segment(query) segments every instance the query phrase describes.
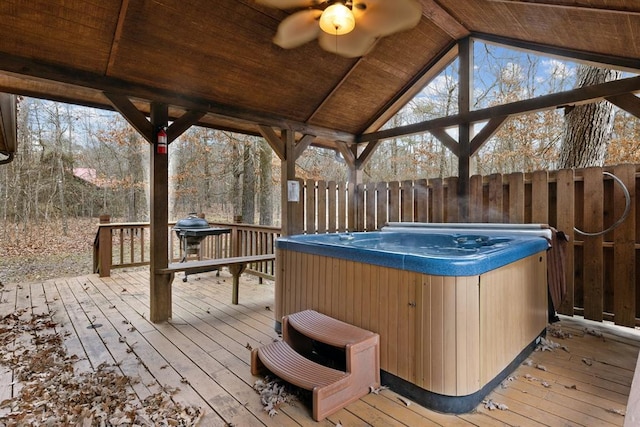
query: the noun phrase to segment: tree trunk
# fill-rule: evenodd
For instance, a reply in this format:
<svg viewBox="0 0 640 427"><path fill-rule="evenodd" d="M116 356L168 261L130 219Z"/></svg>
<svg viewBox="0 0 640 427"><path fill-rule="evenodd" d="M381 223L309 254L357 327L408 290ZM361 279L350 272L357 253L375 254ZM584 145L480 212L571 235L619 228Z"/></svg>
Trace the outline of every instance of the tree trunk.
<svg viewBox="0 0 640 427"><path fill-rule="evenodd" d="M272 150L267 142L262 140L259 146L259 150L260 154L259 159L259 180L260 184L259 193L259 220L261 225L271 226L273 223L273 194L272 171L272 165L271 161L272 157Z"/></svg>
<svg viewBox="0 0 640 427"><path fill-rule="evenodd" d="M232 157L230 160L232 167L232 175L233 179L231 189L231 193L233 201L233 208L234 222L242 221L242 201L243 197L242 192L241 177L243 172L240 159L239 150L240 141L236 140L232 140Z"/></svg>
<svg viewBox="0 0 640 427"><path fill-rule="evenodd" d="M611 138L614 118L613 105L605 101L577 106L566 111L564 133L559 156L559 168L582 168L592 166L604 166L607 146ZM622 74L618 71L580 65L577 70L577 87L584 87L619 79Z"/></svg>
<svg viewBox="0 0 640 427"><path fill-rule="evenodd" d="M255 192L256 184L255 163L252 148L255 142L248 138L244 139L243 158L243 170L244 168L242 187L243 185L242 212L243 223L249 224L253 224L255 219Z"/></svg>

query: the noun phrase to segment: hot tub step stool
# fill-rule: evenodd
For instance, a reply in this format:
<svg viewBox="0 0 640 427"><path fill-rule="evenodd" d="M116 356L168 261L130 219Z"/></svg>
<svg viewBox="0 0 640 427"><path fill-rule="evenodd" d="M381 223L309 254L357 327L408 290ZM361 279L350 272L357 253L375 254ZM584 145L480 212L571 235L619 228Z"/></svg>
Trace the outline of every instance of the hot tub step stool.
<svg viewBox="0 0 640 427"><path fill-rule="evenodd" d="M251 361L251 371L254 376L260 374L265 368L282 379L299 387L313 392L312 411L314 420L319 421L370 392L370 387L380 387L379 335L311 310L306 310L283 317L283 341L274 342L265 346L252 350ZM344 354L345 360L337 362L346 366L345 372L316 362L304 356L311 354L314 342L334 347Z"/></svg>

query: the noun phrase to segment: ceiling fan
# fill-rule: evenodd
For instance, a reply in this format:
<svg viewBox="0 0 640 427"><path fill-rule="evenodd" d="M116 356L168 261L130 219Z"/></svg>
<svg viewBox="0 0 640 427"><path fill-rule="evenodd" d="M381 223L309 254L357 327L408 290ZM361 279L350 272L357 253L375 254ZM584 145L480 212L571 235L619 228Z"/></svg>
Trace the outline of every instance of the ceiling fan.
<svg viewBox="0 0 640 427"><path fill-rule="evenodd" d="M320 0L255 0L258 4L285 10L297 10L281 22L273 40L276 45L286 49L296 48L317 38L321 47L325 50L347 57L359 57L368 53L378 38L412 28L419 23L422 13L422 6L418 0L352 0L342 1Z"/></svg>

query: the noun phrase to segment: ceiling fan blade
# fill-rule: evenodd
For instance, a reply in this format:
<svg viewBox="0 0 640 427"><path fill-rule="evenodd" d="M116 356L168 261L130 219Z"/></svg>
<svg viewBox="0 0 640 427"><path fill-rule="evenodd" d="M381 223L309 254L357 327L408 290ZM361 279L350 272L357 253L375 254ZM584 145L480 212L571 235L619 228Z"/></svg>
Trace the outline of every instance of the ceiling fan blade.
<svg viewBox="0 0 640 427"><path fill-rule="evenodd" d="M277 33L274 37L273 42L277 45L285 49L289 49L297 47L317 38L320 32L320 28L318 24L318 19L322 12L321 10L314 9L310 9L293 13L283 20L278 27Z"/></svg>
<svg viewBox="0 0 640 427"><path fill-rule="evenodd" d="M299 8L312 7L320 4L325 2L327 0L255 0L256 3L270 7L274 8L283 9L292 9Z"/></svg>
<svg viewBox="0 0 640 427"><path fill-rule="evenodd" d="M352 58L363 56L369 52L376 42L376 37L368 32L357 27L350 33L338 36L329 34L321 31L318 37L319 44L321 48L329 52L337 54L345 57Z"/></svg>
<svg viewBox="0 0 640 427"><path fill-rule="evenodd" d="M379 37L387 36L397 32L413 28L420 20L422 16L422 4L417 0L396 0L392 1L384 0L354 0L353 12L356 20L356 27L360 26L368 32ZM365 5L365 8L359 7L359 5Z"/></svg>

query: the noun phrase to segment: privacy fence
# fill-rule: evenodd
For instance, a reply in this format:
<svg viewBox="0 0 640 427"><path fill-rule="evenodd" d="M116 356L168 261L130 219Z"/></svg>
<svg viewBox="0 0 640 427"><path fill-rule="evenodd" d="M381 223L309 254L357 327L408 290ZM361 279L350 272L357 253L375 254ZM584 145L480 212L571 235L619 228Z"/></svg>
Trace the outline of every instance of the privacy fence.
<svg viewBox="0 0 640 427"><path fill-rule="evenodd" d="M578 314L593 320L611 320L620 325L635 326L640 316L640 300L637 251L639 247L637 196L638 165L622 165L609 168L568 169L550 172L516 173L503 175L473 176L471 180L469 222L510 223L536 223L547 224L566 233L571 238L566 265L567 295L558 312L569 315ZM456 193L457 177L442 179L424 179L398 182L368 183L357 185L320 181L300 181L304 193L300 203L295 206L297 229L307 233L377 230L387 222L406 221L429 222L460 222Z"/></svg>

